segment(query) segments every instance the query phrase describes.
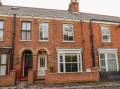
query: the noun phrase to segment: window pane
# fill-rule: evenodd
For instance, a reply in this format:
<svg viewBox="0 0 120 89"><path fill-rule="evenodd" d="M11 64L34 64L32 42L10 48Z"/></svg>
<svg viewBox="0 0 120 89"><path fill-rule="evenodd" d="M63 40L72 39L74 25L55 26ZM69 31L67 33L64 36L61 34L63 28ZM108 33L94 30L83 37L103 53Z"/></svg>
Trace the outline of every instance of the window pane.
<svg viewBox="0 0 120 89"><path fill-rule="evenodd" d="M0 30L0 40L3 40L3 31Z"/></svg>
<svg viewBox="0 0 120 89"><path fill-rule="evenodd" d="M22 24L22 30L26 30L26 23L24 21Z"/></svg>
<svg viewBox="0 0 120 89"><path fill-rule="evenodd" d="M23 22L22 25L22 30L31 30L31 23L29 22Z"/></svg>
<svg viewBox="0 0 120 89"><path fill-rule="evenodd" d="M73 55L72 58L72 62L77 62L77 55Z"/></svg>
<svg viewBox="0 0 120 89"><path fill-rule="evenodd" d="M65 62L71 62L71 58L72 60L71 56L67 55L65 57Z"/></svg>
<svg viewBox="0 0 120 89"><path fill-rule="evenodd" d="M4 21L0 21L0 29L3 29L4 25Z"/></svg>
<svg viewBox="0 0 120 89"><path fill-rule="evenodd" d="M6 75L6 66L0 66L0 75L3 75L1 76Z"/></svg>
<svg viewBox="0 0 120 89"><path fill-rule="evenodd" d="M27 40L27 33L24 31L22 31L22 40Z"/></svg>
<svg viewBox="0 0 120 89"><path fill-rule="evenodd" d="M31 30L31 23L27 23L27 30Z"/></svg>
<svg viewBox="0 0 120 89"><path fill-rule="evenodd" d="M105 54L100 54L100 59L104 59L105 61Z"/></svg>
<svg viewBox="0 0 120 89"><path fill-rule="evenodd" d="M108 71L117 71L117 67L116 60L114 59L110 60L112 59L109 60L108 58Z"/></svg>
<svg viewBox="0 0 120 89"><path fill-rule="evenodd" d="M101 67L101 71L104 72L106 72L106 68L105 67Z"/></svg>
<svg viewBox="0 0 120 89"><path fill-rule="evenodd" d="M78 64L76 63L72 63L72 72L78 72Z"/></svg>
<svg viewBox="0 0 120 89"><path fill-rule="evenodd" d="M1 57L1 64L6 64L7 56L6 54L2 54Z"/></svg>
<svg viewBox="0 0 120 89"><path fill-rule="evenodd" d="M63 63L60 63L60 72L63 72L63 67L64 69L63 64Z"/></svg>
<svg viewBox="0 0 120 89"><path fill-rule="evenodd" d="M109 35L103 35L103 41L109 41Z"/></svg>
<svg viewBox="0 0 120 89"><path fill-rule="evenodd" d="M64 56L60 55L60 62L63 62L63 57Z"/></svg>
<svg viewBox="0 0 120 89"><path fill-rule="evenodd" d="M78 64L76 63L66 63L65 68L66 68L66 72L78 72Z"/></svg>
<svg viewBox="0 0 120 89"><path fill-rule="evenodd" d="M64 40L72 41L73 39L74 34L73 31L73 25L69 24L65 24L63 25L64 27L64 34L63 32L64 36Z"/></svg>
<svg viewBox="0 0 120 89"><path fill-rule="evenodd" d="M105 67L106 66L105 61L106 60L101 60L101 67Z"/></svg>
<svg viewBox="0 0 120 89"><path fill-rule="evenodd" d="M66 72L72 72L72 64L70 63L66 63L65 66Z"/></svg>
<svg viewBox="0 0 120 89"><path fill-rule="evenodd" d="M31 32L27 32L27 40L30 40L31 38Z"/></svg>
<svg viewBox="0 0 120 89"><path fill-rule="evenodd" d="M69 40L72 41L73 40L73 36L69 36Z"/></svg>
<svg viewBox="0 0 120 89"><path fill-rule="evenodd" d="M40 40L48 40L48 23L44 23L40 25Z"/></svg>
<svg viewBox="0 0 120 89"><path fill-rule="evenodd" d="M44 23L40 25L40 30L44 30L44 31L48 30L48 23Z"/></svg>
<svg viewBox="0 0 120 89"><path fill-rule="evenodd" d="M64 35L64 40L69 40L69 39L68 35Z"/></svg>
<svg viewBox="0 0 120 89"><path fill-rule="evenodd" d="M109 54L107 55L109 60L109 58L112 59L110 58L116 59L116 55L114 54Z"/></svg>
<svg viewBox="0 0 120 89"><path fill-rule="evenodd" d="M109 32L108 28L102 28L102 34L109 34Z"/></svg>

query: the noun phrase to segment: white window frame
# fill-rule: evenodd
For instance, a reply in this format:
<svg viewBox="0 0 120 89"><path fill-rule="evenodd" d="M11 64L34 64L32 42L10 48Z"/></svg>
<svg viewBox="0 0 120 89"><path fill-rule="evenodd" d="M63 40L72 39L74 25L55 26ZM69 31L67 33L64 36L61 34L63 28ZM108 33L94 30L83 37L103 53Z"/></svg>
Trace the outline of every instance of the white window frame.
<svg viewBox="0 0 120 89"><path fill-rule="evenodd" d="M3 22L3 28L0 28L0 30L2 33L3 34L1 39L0 40L1 41L3 41L4 37L4 21L2 20L0 20L0 22Z"/></svg>
<svg viewBox="0 0 120 89"><path fill-rule="evenodd" d="M39 41L42 42L48 42L49 40L49 23L45 22L43 23L39 23ZM46 40L42 40L40 39L41 27L42 24L47 24L48 26L47 33L48 31L48 39Z"/></svg>
<svg viewBox="0 0 120 89"><path fill-rule="evenodd" d="M102 42L111 42L110 30L109 26L101 26L101 30ZM108 36L108 40L107 41L103 39L103 36L106 35ZM108 31L108 34L104 34L102 30L104 30L104 29Z"/></svg>
<svg viewBox="0 0 120 89"><path fill-rule="evenodd" d="M118 50L119 49L98 49L99 55L99 60L100 70L101 72L101 63L100 54L104 54L105 56L105 60L106 68L106 72L108 72L108 64L107 61L108 63L107 59L108 61L107 57L108 59L107 55L110 54L115 54L116 58L116 61L117 71L119 71L118 56L117 54Z"/></svg>
<svg viewBox="0 0 120 89"><path fill-rule="evenodd" d="M20 37L21 40L19 41L32 41L32 25L31 21L22 21L21 24L21 39ZM27 36L27 32L30 32L30 39L22 39L22 32L26 32L26 36ZM23 24L25 23L26 24L30 24L30 29L29 30L27 29L23 29Z"/></svg>
<svg viewBox="0 0 120 89"><path fill-rule="evenodd" d="M69 24L68 22L68 24L66 23L64 24L63 25L63 42L74 42L74 27L73 24ZM71 25L71 26L73 29L72 28L73 32L72 30L73 34L73 40L65 40L64 37L64 31L65 33L64 29L65 25Z"/></svg>
<svg viewBox="0 0 120 89"><path fill-rule="evenodd" d="M1 59L0 57L0 76L5 76L7 71L7 54L3 53L0 55ZM5 67L5 72L4 70L5 74L1 74L1 67L5 66L3 67ZM5 60L1 58L3 57L1 56L5 56L6 60L5 63L2 63L2 60Z"/></svg>
<svg viewBox="0 0 120 89"><path fill-rule="evenodd" d="M82 57L81 53L82 49L57 49L57 54L58 68L58 73L75 73L82 72L83 71L82 64ZM64 56L65 58L65 54L77 54L77 60L78 68L78 72L66 72L65 67L65 60ZM64 67L63 72L60 72L60 57L61 53L63 56L63 61ZM80 67L79 65L80 62Z"/></svg>

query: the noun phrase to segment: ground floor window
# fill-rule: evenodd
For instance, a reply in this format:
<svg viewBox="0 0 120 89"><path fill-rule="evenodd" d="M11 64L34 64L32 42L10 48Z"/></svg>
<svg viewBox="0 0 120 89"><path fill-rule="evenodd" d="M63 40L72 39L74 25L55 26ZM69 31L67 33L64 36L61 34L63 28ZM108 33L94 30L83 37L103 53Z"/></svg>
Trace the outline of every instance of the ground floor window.
<svg viewBox="0 0 120 89"><path fill-rule="evenodd" d="M62 73L71 72L81 72L82 70L82 64L81 53L81 49L75 50L77 49L58 49L58 72Z"/></svg>
<svg viewBox="0 0 120 89"><path fill-rule="evenodd" d="M100 66L100 70L104 72L105 71L118 71L118 62L117 55L117 51L110 49L112 50L107 50L106 52L104 48L104 51L100 51L99 54Z"/></svg>
<svg viewBox="0 0 120 89"><path fill-rule="evenodd" d="M6 72L7 68L7 54L0 54L0 76L2 76L6 75L6 74L7 70Z"/></svg>

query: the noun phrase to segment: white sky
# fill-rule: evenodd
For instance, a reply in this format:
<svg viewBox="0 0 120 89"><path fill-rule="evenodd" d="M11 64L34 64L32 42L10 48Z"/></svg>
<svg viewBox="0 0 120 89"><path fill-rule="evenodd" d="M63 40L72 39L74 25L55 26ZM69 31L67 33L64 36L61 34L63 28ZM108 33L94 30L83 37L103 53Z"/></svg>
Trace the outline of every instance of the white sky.
<svg viewBox="0 0 120 89"><path fill-rule="evenodd" d="M120 18L120 0L79 0L80 5L79 6L81 12L85 12L92 13L101 14L115 16L119 16ZM70 2L70 0L0 0L2 1L4 5L10 5L21 6L34 7L45 8L54 9L58 9L67 10L68 8L68 6Z"/></svg>

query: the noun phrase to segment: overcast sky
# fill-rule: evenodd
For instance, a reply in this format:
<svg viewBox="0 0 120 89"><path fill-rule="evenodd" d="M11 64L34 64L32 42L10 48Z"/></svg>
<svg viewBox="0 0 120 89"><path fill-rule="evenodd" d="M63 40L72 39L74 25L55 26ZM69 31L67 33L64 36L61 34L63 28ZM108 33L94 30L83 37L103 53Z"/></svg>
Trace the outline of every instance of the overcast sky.
<svg viewBox="0 0 120 89"><path fill-rule="evenodd" d="M101 14L115 16L119 16L120 18L120 0L79 0L79 4L80 12L85 12L92 13ZM43 8L58 9L67 10L68 8L68 6L70 2L70 0L0 0L2 1L4 5L11 5L20 6L35 7Z"/></svg>

